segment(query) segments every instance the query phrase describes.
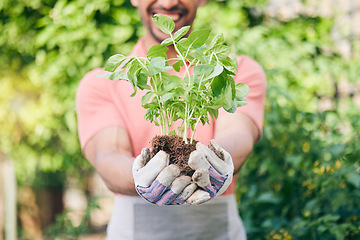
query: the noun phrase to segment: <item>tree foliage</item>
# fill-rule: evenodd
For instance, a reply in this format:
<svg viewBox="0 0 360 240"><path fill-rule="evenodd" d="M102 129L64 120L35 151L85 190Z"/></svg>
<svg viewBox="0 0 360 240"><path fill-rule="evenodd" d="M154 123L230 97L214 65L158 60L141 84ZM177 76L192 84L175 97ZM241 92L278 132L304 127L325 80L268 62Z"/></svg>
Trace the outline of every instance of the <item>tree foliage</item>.
<svg viewBox="0 0 360 240"><path fill-rule="evenodd" d="M360 170L359 103L354 102L354 95L341 95L339 87L344 81L358 91L360 58L359 39L351 38L354 55L350 58L341 57L329 33L333 30L334 19L317 16L300 15L286 21L266 16L265 11L268 1L227 0L223 1L209 1L207 5L199 10L195 28L212 28L213 34L223 33L226 41L234 53L250 55L262 65L266 72L268 81L268 94L263 135L254 152L240 171L237 193L240 212L248 232L248 239L359 239L359 225ZM0 150L12 158L15 163L19 184L35 182L37 172L46 171L81 175L91 169L86 160L82 157L76 130L75 93L80 79L88 70L105 65L106 58L115 53L127 54L143 32L139 17L129 1L121 0L31 0L2 0L0 4L0 70L1 103L0 114ZM324 100L330 101L332 107L323 109Z"/></svg>
<svg viewBox="0 0 360 240"><path fill-rule="evenodd" d="M330 32L334 30L334 18L300 15L286 22L264 15L265 0L249 6L246 1L230 1L220 4L212 2L200 14L199 26L204 24L224 33L228 42L241 54L247 54L262 64L266 72L268 84L264 131L261 141L256 145L253 153L239 173L237 194L239 199L239 209L247 230L249 239L356 239L360 237L359 221L360 169L359 102L355 101L354 94L359 94L357 88L360 78L358 48L359 39L351 38L354 54L350 59L342 57L331 37ZM353 87L347 94L340 88L344 82ZM331 107L324 108L324 100L331 102ZM207 13L215 18L207 18Z"/></svg>
<svg viewBox="0 0 360 240"><path fill-rule="evenodd" d="M89 169L89 164L82 158L78 141L75 110L75 92L80 79L89 70L103 65L105 60L114 52L122 52L127 54L138 37L139 18L129 2L120 0L116 1L105 0L83 1L52 0L44 1L15 1L5 0L0 3L1 26L0 47L1 78L0 85L3 93L0 97L1 104L0 117L2 127L0 131L1 137L0 150L15 160L17 175L20 182L32 183L37 171L51 171L62 170L69 172Z"/></svg>

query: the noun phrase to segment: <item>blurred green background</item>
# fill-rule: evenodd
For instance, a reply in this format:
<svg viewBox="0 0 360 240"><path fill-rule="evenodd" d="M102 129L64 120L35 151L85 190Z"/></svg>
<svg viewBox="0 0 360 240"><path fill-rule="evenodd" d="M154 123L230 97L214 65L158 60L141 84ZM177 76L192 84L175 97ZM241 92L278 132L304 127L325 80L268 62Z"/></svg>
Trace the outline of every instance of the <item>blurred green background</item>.
<svg viewBox="0 0 360 240"><path fill-rule="evenodd" d="M239 209L250 239L360 239L360 33L358 27L360 16L360 2L355 0L339 1L224 0L220 1L208 1L207 5L199 10L195 28L211 27L214 34L222 32L235 53L249 55L263 66L268 80L268 92L263 136L239 174L237 193ZM116 53L128 54L138 38L144 33L137 11L126 0L0 0L0 105L0 142L1 162L5 162L5 156L13 162L16 176L17 196L16 236L21 239L77 239L85 234L104 231L104 226L96 226L90 222L95 209L101 209L101 194L97 194L91 180L95 177L91 166L82 156L78 140L75 107L75 94L79 81L86 72L94 68L103 66L107 58ZM82 192L86 207L80 210L76 223L72 217L75 210L67 207L65 194L70 188ZM2 206L0 216L0 240L4 234L4 211ZM5 174L0 173L1 187L9 184ZM0 191L2 202L11 195L4 191ZM111 201L104 204L111 207Z"/></svg>

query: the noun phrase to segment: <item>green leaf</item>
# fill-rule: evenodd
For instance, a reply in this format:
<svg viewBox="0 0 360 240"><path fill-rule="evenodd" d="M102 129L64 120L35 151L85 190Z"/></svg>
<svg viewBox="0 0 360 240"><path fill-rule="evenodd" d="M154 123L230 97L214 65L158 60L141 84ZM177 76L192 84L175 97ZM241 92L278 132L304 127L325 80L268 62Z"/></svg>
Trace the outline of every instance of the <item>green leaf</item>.
<svg viewBox="0 0 360 240"><path fill-rule="evenodd" d="M194 67L193 66L193 71L194 75L202 75L213 71L214 70L214 66L212 65L198 65Z"/></svg>
<svg viewBox="0 0 360 240"><path fill-rule="evenodd" d="M235 105L234 101L235 93L235 84L232 78L225 73L223 71L223 73L216 77L215 77L210 86L215 97L214 100L214 104L216 107L219 105L225 109L225 110L230 111L232 107L236 106Z"/></svg>
<svg viewBox="0 0 360 240"><path fill-rule="evenodd" d="M347 182L353 185L357 188L360 188L360 175L359 173L351 172L347 174L346 173L346 178Z"/></svg>
<svg viewBox="0 0 360 240"><path fill-rule="evenodd" d="M180 61L175 62L173 65L174 70L178 72L180 72L180 69L183 65L184 67L184 65L183 61L179 60Z"/></svg>
<svg viewBox="0 0 360 240"><path fill-rule="evenodd" d="M197 48L201 47L205 43L209 36L211 31L211 29L203 29L199 30L196 30L190 33L188 39L190 43L193 47Z"/></svg>
<svg viewBox="0 0 360 240"><path fill-rule="evenodd" d="M225 60L227 58L231 51L230 48L224 45L218 45L220 46L215 46L212 50L213 53L216 54L216 55L219 60Z"/></svg>
<svg viewBox="0 0 360 240"><path fill-rule="evenodd" d="M209 79L214 78L222 73L224 69L222 65L216 65L214 68L213 72L209 75L204 78L204 80L208 80Z"/></svg>
<svg viewBox="0 0 360 240"><path fill-rule="evenodd" d="M257 203L265 203L276 204L280 203L281 199L280 201L279 197L275 196L276 195L272 192L264 192L266 193L262 193L255 201Z"/></svg>
<svg viewBox="0 0 360 240"><path fill-rule="evenodd" d="M190 103L191 101L191 97L187 94L183 94L181 97L186 101L184 102Z"/></svg>
<svg viewBox="0 0 360 240"><path fill-rule="evenodd" d="M151 88L147 83L148 79L148 75L143 73L138 73L137 78L137 87L141 89L141 90L146 89L150 90Z"/></svg>
<svg viewBox="0 0 360 240"><path fill-rule="evenodd" d="M225 68L229 71L235 75L235 73L237 70L238 64L236 59L233 59L229 57L224 58L226 59L221 59L221 61L224 65Z"/></svg>
<svg viewBox="0 0 360 240"><path fill-rule="evenodd" d="M243 98L249 94L250 90L250 89L247 84L242 83L238 83L235 85L236 93L236 98L239 100Z"/></svg>
<svg viewBox="0 0 360 240"><path fill-rule="evenodd" d="M145 105L150 99L154 93L152 92L148 92L142 97L141 101L142 105Z"/></svg>
<svg viewBox="0 0 360 240"><path fill-rule="evenodd" d="M190 44L187 38L183 38L179 40L176 44L177 47L179 51L184 57L189 57L187 56L188 50L190 47L191 49Z"/></svg>
<svg viewBox="0 0 360 240"><path fill-rule="evenodd" d="M177 86L182 87L184 86L184 81L179 77L175 75L170 75L170 78L171 82L176 84Z"/></svg>
<svg viewBox="0 0 360 240"><path fill-rule="evenodd" d="M153 46L152 46L149 50L147 54L147 57L162 57L167 58L166 53L168 50L168 48L162 45L155 45Z"/></svg>
<svg viewBox="0 0 360 240"><path fill-rule="evenodd" d="M97 77L101 78L110 79L110 76L114 73L110 72L107 72L107 73L94 75Z"/></svg>
<svg viewBox="0 0 360 240"><path fill-rule="evenodd" d="M181 78L174 75L170 75L169 78L169 83L166 83L164 89L164 91L168 92L173 91L177 90L175 89L179 89L181 90L180 92L184 91L184 83L182 79Z"/></svg>
<svg viewBox="0 0 360 240"><path fill-rule="evenodd" d="M166 39L161 42L161 45L165 47L170 45L174 43L173 42L172 38L168 38Z"/></svg>
<svg viewBox="0 0 360 240"><path fill-rule="evenodd" d="M209 59L205 56L201 50L197 49L192 49L189 53L189 54L191 57L200 61L203 63L207 64L209 63Z"/></svg>
<svg viewBox="0 0 360 240"><path fill-rule="evenodd" d="M166 84L164 90L169 92L174 91L174 89L178 88L179 86L178 84L174 82L170 82L169 84Z"/></svg>
<svg viewBox="0 0 360 240"><path fill-rule="evenodd" d="M177 135L176 131L174 130L173 130L169 132L168 135Z"/></svg>
<svg viewBox="0 0 360 240"><path fill-rule="evenodd" d="M236 110L238 106L238 102L235 100L233 100L230 107L228 108L225 107L224 109L228 112L230 113L234 113Z"/></svg>
<svg viewBox="0 0 360 240"><path fill-rule="evenodd" d="M156 115L155 111L154 110L150 108L150 105L149 108L146 112L145 115L145 119L149 120L150 122L154 122Z"/></svg>
<svg viewBox="0 0 360 240"><path fill-rule="evenodd" d="M212 40L209 47L212 48L216 46L221 45L224 43L224 37L222 33L220 33L216 35Z"/></svg>
<svg viewBox="0 0 360 240"><path fill-rule="evenodd" d="M211 84L211 88L213 93L215 96L219 96L222 92L223 90L226 86L227 82L225 76L227 76L223 73L216 77L215 77Z"/></svg>
<svg viewBox="0 0 360 240"><path fill-rule="evenodd" d="M116 54L116 55L111 56L108 60L105 66L105 71L113 72L123 63L126 58L124 55L120 54Z"/></svg>
<svg viewBox="0 0 360 240"><path fill-rule="evenodd" d="M223 108L228 111L229 110L234 106L233 103L234 103L233 100L233 96L232 98L233 92L233 86L232 88L231 84L227 84L224 91L224 101L225 99Z"/></svg>
<svg viewBox="0 0 360 240"><path fill-rule="evenodd" d="M122 71L117 71L110 74L112 75L108 78L111 80L124 80L129 81L129 77L128 77L127 73L124 72L124 70L120 70Z"/></svg>
<svg viewBox="0 0 360 240"><path fill-rule="evenodd" d="M187 34L190 29L190 26L185 26L183 27L176 32L175 31L174 37L173 37L175 41L177 41L182 37Z"/></svg>
<svg viewBox="0 0 360 240"><path fill-rule="evenodd" d="M174 96L174 93L172 92L167 92L169 93L165 93L162 97L161 95L160 102L165 102Z"/></svg>
<svg viewBox="0 0 360 240"><path fill-rule="evenodd" d="M231 88L232 96L232 100L235 100L236 96L236 88L234 79L230 76L228 74L227 79L227 85Z"/></svg>
<svg viewBox="0 0 360 240"><path fill-rule="evenodd" d="M177 48L184 48L182 49L187 50L190 46L190 40L189 42L188 38L182 38L182 39L178 41L176 45L179 47Z"/></svg>
<svg viewBox="0 0 360 240"><path fill-rule="evenodd" d="M152 18L153 20L157 25L160 29L161 31L169 35L173 32L175 27L175 22L174 24L173 20L166 16L158 14L155 14Z"/></svg>
<svg viewBox="0 0 360 240"><path fill-rule="evenodd" d="M137 89L137 85L138 79L137 75L140 73L141 69L140 63L136 61L134 61L129 67L128 73L129 80L132 84L134 89L134 93L131 96L133 97L136 93Z"/></svg>
<svg viewBox="0 0 360 240"><path fill-rule="evenodd" d="M165 67L165 58L161 57L156 57L152 59L151 60L148 66L149 74L150 78L151 77L159 73L164 71Z"/></svg>
<svg viewBox="0 0 360 240"><path fill-rule="evenodd" d="M247 105L247 102L243 101L237 101L237 107L239 107Z"/></svg>
<svg viewBox="0 0 360 240"><path fill-rule="evenodd" d="M127 61L125 61L125 64L121 67L124 69L130 66L135 62L137 62L137 60L135 60L139 57L137 56L131 56L133 57L129 57Z"/></svg>
<svg viewBox="0 0 360 240"><path fill-rule="evenodd" d="M133 86L134 92L129 96L134 97L135 96L137 92L137 88Z"/></svg>
<svg viewBox="0 0 360 240"><path fill-rule="evenodd" d="M219 109L218 111L219 108L214 109L216 108L208 108L207 111L209 112L210 116L211 116L216 119L218 118L218 117Z"/></svg>

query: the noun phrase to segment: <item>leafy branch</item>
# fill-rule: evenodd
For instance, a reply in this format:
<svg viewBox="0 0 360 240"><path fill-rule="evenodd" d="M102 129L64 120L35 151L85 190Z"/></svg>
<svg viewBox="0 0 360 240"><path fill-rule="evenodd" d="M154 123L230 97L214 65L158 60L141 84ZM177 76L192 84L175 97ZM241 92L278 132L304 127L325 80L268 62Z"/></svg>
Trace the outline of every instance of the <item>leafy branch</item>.
<svg viewBox="0 0 360 240"><path fill-rule="evenodd" d="M212 39L209 45L205 45L212 30L208 29L197 30L190 33L187 38L183 37L190 31L190 26L184 26L173 34L176 24L169 18L158 14L153 16L153 20L162 31L170 36L158 45L151 46L146 57L133 56L129 57L119 54L114 55L109 58L105 66L106 73L99 76L113 80L125 80L132 83L134 90L133 96L137 93L137 89L147 90L141 101L143 107L147 110L145 118L161 128L161 135L175 134L183 136L184 141L188 143L187 129L191 129L193 133L190 138L190 142L192 142L199 123L208 124L211 117L217 119L219 109L223 108L228 112L233 113L237 108L246 104L246 96L249 92L249 87L243 83L235 83L233 79L238 65L236 59L230 58L230 48L225 45L223 34L218 34ZM172 44L177 54L176 58L168 59L166 53ZM178 73L183 66L185 71L183 78L171 74L167 71L173 69ZM173 123L181 119L181 124L176 130ZM169 61L175 62L170 66Z"/></svg>

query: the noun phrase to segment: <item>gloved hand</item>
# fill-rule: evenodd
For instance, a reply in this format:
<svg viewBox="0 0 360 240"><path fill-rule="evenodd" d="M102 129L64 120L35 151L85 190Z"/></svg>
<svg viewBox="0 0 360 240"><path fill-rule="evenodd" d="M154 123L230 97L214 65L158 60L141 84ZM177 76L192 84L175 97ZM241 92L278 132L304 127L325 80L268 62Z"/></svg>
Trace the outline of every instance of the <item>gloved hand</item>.
<svg viewBox="0 0 360 240"><path fill-rule="evenodd" d="M160 151L150 160L150 151L148 148L144 148L139 156L136 157L133 164L133 175L135 183L135 187L139 195L151 203L159 205L168 205L183 204L196 189L197 187L195 183L190 183L192 179L188 176L180 176L180 171L179 167L173 164L169 165L169 155L163 151Z"/></svg>
<svg viewBox="0 0 360 240"><path fill-rule="evenodd" d="M233 177L234 167L232 159L229 153L223 149L213 140L211 140L208 148L199 141L196 146L196 150L191 153L188 164L195 171L192 177L193 182L195 182L201 189L196 190L187 200L188 203L193 204L199 204L208 201L216 196L221 194L227 189L231 182ZM221 156L224 160L220 159Z"/></svg>

